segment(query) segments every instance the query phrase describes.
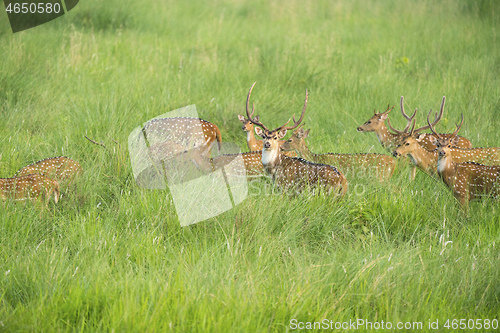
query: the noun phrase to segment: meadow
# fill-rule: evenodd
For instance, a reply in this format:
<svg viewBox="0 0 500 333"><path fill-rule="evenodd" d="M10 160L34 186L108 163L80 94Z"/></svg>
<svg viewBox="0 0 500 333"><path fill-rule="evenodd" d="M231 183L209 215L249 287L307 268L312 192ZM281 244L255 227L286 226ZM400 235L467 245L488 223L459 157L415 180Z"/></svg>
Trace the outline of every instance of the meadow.
<svg viewBox="0 0 500 333"><path fill-rule="evenodd" d="M269 127L281 125L302 109L305 89L309 89L309 102L304 124L311 129L308 140L312 152L386 153L373 133L359 133L356 129L377 111L396 104L390 119L400 129L405 123L396 106L403 95L407 111L418 107L417 126L423 126L428 110L438 110L443 95L447 97L444 117L436 128L441 132L453 131L463 112L465 121L460 134L470 139L475 146L500 146L500 4L494 0L279 1L218 0L214 1L91 1L81 1L70 13L41 26L12 35L6 14L0 14L0 177L11 177L20 167L44 158L65 155L81 163L85 171L74 190L46 208L9 202L0 205L0 331L225 332L269 332L294 331L294 323L364 321L421 324L424 332L437 321L442 332L447 320L463 319L473 328L500 319L500 208L494 198L473 202L465 214L444 184L419 171L412 182L403 162L392 178L382 183L363 180L352 184L346 197L338 202L320 195L285 196L265 190L254 193L233 209L196 225L180 227L169 191L140 189L134 181L127 146L128 133L153 117L195 103L200 117L219 126L224 141L236 143L246 152L247 147L237 114L244 114L248 88L257 80L252 96L259 119ZM84 135L106 146L91 144ZM360 331L377 330L362 325ZM263 179L262 189L269 188Z"/></svg>

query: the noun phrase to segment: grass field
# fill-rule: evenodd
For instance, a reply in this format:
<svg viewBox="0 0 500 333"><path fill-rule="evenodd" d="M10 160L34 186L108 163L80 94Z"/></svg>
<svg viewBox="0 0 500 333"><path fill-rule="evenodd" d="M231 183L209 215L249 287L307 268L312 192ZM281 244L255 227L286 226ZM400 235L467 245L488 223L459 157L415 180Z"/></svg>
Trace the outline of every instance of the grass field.
<svg viewBox="0 0 500 333"><path fill-rule="evenodd" d="M19 167L47 157L65 155L79 161L85 169L76 190L46 209L9 202L0 206L0 331L199 332L279 332L295 329L294 322L347 322L361 319L375 323L422 323L423 331L438 319L440 331L451 319L500 320L500 208L494 199L471 203L468 215L463 213L445 185L420 172L412 182L403 164L389 181L352 183L347 197L337 203L322 196L251 195L235 208L207 221L181 229L168 191L138 189L134 181L127 148L127 136L136 127L155 116L194 103L201 118L219 125L224 141L236 143L246 151L245 136L236 115L243 113L248 89L257 80L252 98L263 123L277 127L302 108L305 88L310 89L305 124L311 130L308 141L313 152L385 152L373 133L359 133L355 129L373 115L373 109L383 110L404 95L407 111L419 107L418 124L423 127L426 112L438 109L443 95L447 97L446 111L437 129L451 132L463 112L466 120L460 133L478 146L500 146L500 5L496 0L394 1L168 1L82 1L71 12L47 24L12 35L5 13L0 14L0 177L10 177ZM396 107L391 117L395 126L405 125ZM85 135L106 145L107 150L84 139Z"/></svg>

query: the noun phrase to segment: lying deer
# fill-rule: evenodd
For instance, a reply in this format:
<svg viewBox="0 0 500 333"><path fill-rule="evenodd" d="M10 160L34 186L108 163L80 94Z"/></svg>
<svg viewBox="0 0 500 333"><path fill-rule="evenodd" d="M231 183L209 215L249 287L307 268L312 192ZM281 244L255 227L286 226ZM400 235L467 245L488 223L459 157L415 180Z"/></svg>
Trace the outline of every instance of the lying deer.
<svg viewBox="0 0 500 333"><path fill-rule="evenodd" d="M82 174L83 170L79 163L67 157L62 156L60 157L56 157L44 159L24 167L20 169L15 173L14 177L18 177L31 174L41 174L52 179L57 181L61 187L65 187L69 186L74 182L76 178Z"/></svg>
<svg viewBox="0 0 500 333"><path fill-rule="evenodd" d="M285 190L294 189L299 193L308 185L312 187L322 187L328 190L333 190L342 195L346 193L348 185L345 177L338 169L329 165L312 163L300 158L296 158L287 156L280 151L280 146L279 141L285 137L288 130L295 129L300 124L303 119L307 105L308 95L307 89L304 105L301 116L297 122L293 116L294 126L286 126L290 120L284 125L270 131L263 123L256 119L252 118L254 111L253 106L251 115L249 109L249 102L254 83L250 89L247 97L246 106L246 113L248 118L253 124L257 126L256 133L263 139L262 162L265 172L271 176L277 187Z"/></svg>
<svg viewBox="0 0 500 333"><path fill-rule="evenodd" d="M466 208L470 200L488 196L496 198L500 193L500 165L492 166L487 166L473 162L457 163L451 152L452 147L451 142L460 129L463 123L463 113L462 120L460 124L450 137L444 137L434 131L432 125L430 128L437 138L437 148L438 154L437 171L439 176L452 191L455 198Z"/></svg>
<svg viewBox="0 0 500 333"><path fill-rule="evenodd" d="M213 143L217 143L218 149L221 150L221 135L220 131L216 125L202 119L186 117L176 117L174 118L168 118L154 119L146 123L142 130L143 133L148 142L148 146L153 147L162 152L163 157L170 157L167 155L174 155L188 148L192 148L201 147L206 149L202 152L208 157Z"/></svg>
<svg viewBox="0 0 500 333"><path fill-rule="evenodd" d="M299 156L316 163L322 163L337 166L346 177L350 178L350 175L371 174L373 170L373 174L381 181L391 177L395 169L395 161L392 157L385 155L372 153L352 154L339 154L335 153L317 154L310 152L305 142L310 130L306 131L301 127L294 131L291 137L281 146L284 151L291 150L297 151Z"/></svg>
<svg viewBox="0 0 500 333"><path fill-rule="evenodd" d="M33 202L40 199L47 203L54 194L54 202L57 203L59 198L60 191L58 182L40 174L31 174L10 178L0 178L0 199L4 200L11 199L17 201L31 200Z"/></svg>
<svg viewBox="0 0 500 333"><path fill-rule="evenodd" d="M262 151L263 147L263 141L256 138L254 132L254 124L248 119L241 115L238 115L238 119L242 122L242 130L247 133L247 145L250 151ZM256 116L255 119L257 121L259 120L259 116Z"/></svg>
<svg viewBox="0 0 500 333"><path fill-rule="evenodd" d="M212 172L218 169L224 168L227 173L237 176L257 177L264 175L264 168L262 162L262 151L256 151L234 154L225 154L212 158L208 158L202 154L198 153L195 150L185 153L189 154L189 158L198 168L204 172ZM239 165L231 164L235 161L238 161L239 157L242 159L244 166L244 170L240 169Z"/></svg>

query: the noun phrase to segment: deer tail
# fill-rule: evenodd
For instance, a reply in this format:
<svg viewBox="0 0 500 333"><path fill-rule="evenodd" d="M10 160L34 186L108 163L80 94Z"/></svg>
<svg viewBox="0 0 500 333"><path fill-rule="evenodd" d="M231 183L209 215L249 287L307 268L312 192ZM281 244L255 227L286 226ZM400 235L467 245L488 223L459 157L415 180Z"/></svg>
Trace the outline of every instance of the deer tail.
<svg viewBox="0 0 500 333"><path fill-rule="evenodd" d="M222 142L221 133L218 127L215 124L216 137L218 148L219 153L222 149Z"/></svg>

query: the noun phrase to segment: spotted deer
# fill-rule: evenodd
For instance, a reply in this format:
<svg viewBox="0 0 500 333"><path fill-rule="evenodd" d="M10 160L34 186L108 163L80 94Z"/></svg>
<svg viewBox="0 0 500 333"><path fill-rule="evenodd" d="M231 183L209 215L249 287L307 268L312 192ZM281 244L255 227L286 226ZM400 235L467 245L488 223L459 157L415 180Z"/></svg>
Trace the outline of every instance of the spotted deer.
<svg viewBox="0 0 500 333"><path fill-rule="evenodd" d="M467 207L469 201L480 198L484 196L488 196L496 198L500 193L500 165L491 166L487 166L477 163L471 162L457 163L451 152L452 146L451 142L460 129L463 123L463 113L462 120L454 132L450 137L444 137L434 131L432 125L430 128L437 138L436 142L438 155L437 170L439 176L443 181L452 191L456 199L461 203L463 207Z"/></svg>
<svg viewBox="0 0 500 333"><path fill-rule="evenodd" d="M44 159L24 167L20 169L15 173L14 177L18 177L31 174L41 174L52 179L57 181L61 187L69 187L76 179L76 178L82 174L83 170L79 163L67 157L62 156L56 157Z"/></svg>
<svg viewBox="0 0 500 333"><path fill-rule="evenodd" d="M238 119L242 122L242 130L246 132L247 134L247 145L250 151L262 151L263 147L263 141L259 139L256 138L254 132L254 125L250 120L246 118L242 115L238 115ZM259 116L257 116L253 119L259 120ZM253 114L250 115L253 116Z"/></svg>
<svg viewBox="0 0 500 333"><path fill-rule="evenodd" d="M393 152L393 156L396 157L408 155L413 164L424 171L433 174L437 174L437 166L439 154L436 149L430 151L424 148L420 143L422 139L421 135L415 133L413 126L409 133L404 136L401 143ZM449 139L449 152L456 163L471 162L476 162L492 164L500 164L500 148L495 147L485 148L472 148L464 149L455 147L452 143L456 139L452 134L446 135L439 134L439 137ZM433 136L431 139L434 144L437 144L438 139ZM433 125L428 121L431 126Z"/></svg>
<svg viewBox="0 0 500 333"><path fill-rule="evenodd" d="M264 175L264 168L262 162L262 151L256 151L233 154L224 154L212 158L208 158L202 154L200 154L196 149L185 153L188 159L196 165L202 172L212 172L223 167L227 171L236 176L258 177ZM232 165L233 161L237 161L241 158L245 168L240 170L239 165Z"/></svg>
<svg viewBox="0 0 500 333"><path fill-rule="evenodd" d="M29 200L33 202L41 200L47 204L52 196L54 196L54 202L57 203L59 198L60 190L58 182L40 174L29 174L21 176L9 178L0 178L0 199L4 201L7 200L22 201Z"/></svg>
<svg viewBox="0 0 500 333"><path fill-rule="evenodd" d="M255 85L255 82L250 89L247 96L246 107L246 113L248 118L253 124L257 126L256 133L263 139L262 162L265 172L271 176L277 187L286 191L292 189L299 193L308 185L314 188L319 187L325 188L328 191L333 190L340 195L344 195L347 191L348 185L347 181L343 174L336 168L329 165L312 163L300 158L291 157L287 156L280 151L280 146L279 141L285 137L288 130L295 129L302 121L306 110L308 98L308 92L306 89L306 95L302 114L297 122L294 114L293 118L294 124L291 126L287 126L290 120L284 125L270 131L264 124L252 117L255 109L253 105L251 115L249 109L249 104L251 93Z"/></svg>
<svg viewBox="0 0 500 333"><path fill-rule="evenodd" d="M375 176L379 181L383 181L391 177L395 169L395 161L392 157L385 155L372 153L350 154L339 154L335 153L317 154L311 153L305 142L310 130L306 131L301 127L294 131L292 135L282 146L283 151L292 150L297 151L298 155L309 161L317 163L322 163L336 166L349 180L356 175L365 175L370 177Z"/></svg>
<svg viewBox="0 0 500 333"><path fill-rule="evenodd" d="M204 155L209 156L212 143L216 143L220 151L222 142L220 131L216 125L199 118L179 117L169 118L154 119L146 123L142 130L142 132L147 141L148 146L152 152L159 155L150 155L155 159L163 159L174 155L188 148L193 148L202 147Z"/></svg>
<svg viewBox="0 0 500 333"><path fill-rule="evenodd" d="M255 137L254 132L255 127L253 123L248 119L241 115L238 115L238 119L243 123L242 130L247 132L247 144L250 151L262 151L263 147L263 141ZM288 156L292 157L296 157L298 156L296 152L292 150L285 150L281 148L282 152ZM281 147L285 142L285 140L279 140ZM259 117L257 115L254 119L258 121Z"/></svg>
<svg viewBox="0 0 500 333"><path fill-rule="evenodd" d="M417 108L411 116L407 115L404 109L404 97L401 95L400 104L400 109L403 116L408 122L403 131L395 129L391 124L388 116L394 107L388 107L386 111L382 113L376 113L374 110L374 115L366 122L357 128L358 131L363 132L375 132L383 147L391 151L399 145L404 137L408 134L408 130L417 113ZM422 133L420 142L418 143L428 150L437 149L432 139L435 136L431 133ZM471 148L472 145L469 139L457 136L454 140L453 144L458 147L465 148ZM443 97L439 113L435 115L435 119L432 124L434 126L439 122L443 114L446 98ZM429 129L428 125L415 129L414 132L417 133ZM385 124L385 120L387 120L389 128L396 133L393 133L389 131ZM441 135L449 138L450 134L441 134Z"/></svg>

